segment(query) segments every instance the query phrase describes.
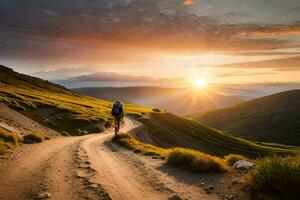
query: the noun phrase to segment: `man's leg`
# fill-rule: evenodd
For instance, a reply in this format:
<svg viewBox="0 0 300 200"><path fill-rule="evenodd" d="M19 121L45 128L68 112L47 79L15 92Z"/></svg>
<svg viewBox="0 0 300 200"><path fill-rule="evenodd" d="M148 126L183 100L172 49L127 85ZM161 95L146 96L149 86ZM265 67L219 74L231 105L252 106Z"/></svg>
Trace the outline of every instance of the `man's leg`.
<svg viewBox="0 0 300 200"><path fill-rule="evenodd" d="M114 126L115 132L116 135L118 131L117 130L117 125L118 121L116 117L115 118Z"/></svg>
<svg viewBox="0 0 300 200"><path fill-rule="evenodd" d="M120 119L118 119L117 122L117 128L118 132L117 130L118 133L120 129Z"/></svg>

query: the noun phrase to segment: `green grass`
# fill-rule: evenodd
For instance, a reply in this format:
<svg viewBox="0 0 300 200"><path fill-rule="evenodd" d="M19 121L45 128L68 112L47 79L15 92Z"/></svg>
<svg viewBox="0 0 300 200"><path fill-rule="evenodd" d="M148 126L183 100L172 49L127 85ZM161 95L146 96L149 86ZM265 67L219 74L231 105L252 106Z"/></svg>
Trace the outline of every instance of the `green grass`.
<svg viewBox="0 0 300 200"><path fill-rule="evenodd" d="M285 158L281 157L269 157L257 161L256 166L251 173L251 181L250 183L253 189L254 195L257 199L261 198L262 199L287 200L294 200L299 199L300 191L299 193L300 183L300 157L289 157Z"/></svg>
<svg viewBox="0 0 300 200"><path fill-rule="evenodd" d="M206 154L203 153L195 150L183 148L175 148L173 149L172 149L168 156L167 163L174 166L186 168L199 173L222 173L230 171L230 169L227 165L225 161L220 158Z"/></svg>
<svg viewBox="0 0 300 200"><path fill-rule="evenodd" d="M230 134L207 126L193 120L177 116L170 113L151 113L151 118L136 118L145 125L145 130L155 145L165 148L169 148L180 147L194 149L206 153L219 156L224 156L230 154L240 154L249 157L257 157L275 154L295 154L298 148L286 145L270 144L260 144L236 137Z"/></svg>
<svg viewBox="0 0 300 200"><path fill-rule="evenodd" d="M21 74L0 66L0 102L3 102L12 108L18 111L36 121L60 132L66 131L71 135L82 134L84 130L89 133L94 132L100 132L104 130L104 127L109 127L111 123L112 119L110 115L110 111L112 104L111 102L89 97L79 95L61 86L33 77ZM124 105L126 114L139 114L143 112L151 112L151 109L141 107L132 105ZM78 129L83 130L79 133Z"/></svg>
<svg viewBox="0 0 300 200"><path fill-rule="evenodd" d="M250 160L246 157L238 154L228 154L230 155L226 155L224 158L226 162L229 166L233 166L235 162L239 161L240 160L247 160L245 161Z"/></svg>
<svg viewBox="0 0 300 200"><path fill-rule="evenodd" d="M169 150L167 149L156 147L152 145L140 142L134 138L130 135L126 133L119 133L113 137L113 141L129 149L134 151L136 153L140 153L144 155L160 157L161 158L166 158L169 152Z"/></svg>

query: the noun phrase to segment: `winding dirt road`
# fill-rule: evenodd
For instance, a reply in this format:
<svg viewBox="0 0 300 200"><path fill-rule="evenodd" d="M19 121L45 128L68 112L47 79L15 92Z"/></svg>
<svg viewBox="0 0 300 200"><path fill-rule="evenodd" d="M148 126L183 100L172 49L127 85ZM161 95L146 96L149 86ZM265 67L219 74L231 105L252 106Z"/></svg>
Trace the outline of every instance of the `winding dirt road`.
<svg viewBox="0 0 300 200"><path fill-rule="evenodd" d="M0 158L0 199L3 200L48 198L60 200L75 199L101 199L106 200L110 199L121 200L141 200L145 199L158 200L177 199L174 197L178 196L183 199L193 199L202 200L219 199L216 195L206 194L201 187L197 186L199 179L194 179L193 174L187 174L180 170L171 168L165 165L163 161L156 160L133 153L111 142L113 135L112 130L107 132L80 137L61 137L50 140L40 144L29 145L25 145ZM127 131L137 126L134 121L126 118L123 130Z"/></svg>

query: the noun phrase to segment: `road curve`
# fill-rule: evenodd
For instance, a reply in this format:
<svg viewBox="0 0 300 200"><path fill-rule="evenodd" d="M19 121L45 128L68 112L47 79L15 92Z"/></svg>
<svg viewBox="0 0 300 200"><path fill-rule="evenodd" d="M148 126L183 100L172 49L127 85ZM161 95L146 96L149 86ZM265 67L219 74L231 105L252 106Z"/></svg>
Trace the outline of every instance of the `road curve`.
<svg viewBox="0 0 300 200"><path fill-rule="evenodd" d="M191 173L179 180L175 175L182 172L180 170L169 168L165 166L163 161L154 160L150 158L135 154L111 142L114 133L110 130L100 134L95 134L79 137L61 137L49 140L39 144L27 145L23 145L7 155L0 157L0 200L4 200L35 199L44 195L51 195L51 199L63 200L74 199L127 200L162 199L166 200L177 195L183 199L212 200L219 199L214 195L208 195L199 187L186 181L191 178ZM141 125L133 120L126 118L123 131L127 131L139 125Z"/></svg>
<svg viewBox="0 0 300 200"><path fill-rule="evenodd" d="M160 161L139 155L133 153L118 145L111 142L114 133L109 132L86 140L81 143L81 147L83 155L86 155L91 167L96 173L90 177L91 181L99 183L108 193L113 200L163 200L170 199L175 196L179 196L183 199L205 200L218 199L218 197L214 195L207 195L200 187L195 184L191 184L184 181L178 181L174 176L170 174L172 171L176 173L181 173L181 171L176 169L166 167L164 161ZM122 129L122 131L127 131L140 125L141 124L131 119L125 118L125 125ZM194 174L183 175L187 179Z"/></svg>

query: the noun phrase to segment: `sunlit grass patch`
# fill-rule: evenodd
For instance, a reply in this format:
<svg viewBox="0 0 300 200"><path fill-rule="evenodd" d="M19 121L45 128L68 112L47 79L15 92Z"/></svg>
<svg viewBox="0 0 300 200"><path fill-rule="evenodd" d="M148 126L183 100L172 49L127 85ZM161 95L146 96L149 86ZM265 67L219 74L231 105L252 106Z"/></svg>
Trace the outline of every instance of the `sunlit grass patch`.
<svg viewBox="0 0 300 200"><path fill-rule="evenodd" d="M209 155L195 150L183 148L175 148L170 151L170 152L168 156L167 163L171 165L190 169L197 172L204 173L219 173L228 172L230 169L222 159L218 157Z"/></svg>
<svg viewBox="0 0 300 200"><path fill-rule="evenodd" d="M94 133L101 132L112 124L112 120L110 112L112 106L112 102L86 96L80 95L62 86L31 76L15 72L11 69L0 65L0 101L30 118L59 132L67 132L71 135L80 135L88 133ZM151 112L151 109L133 105L125 104L124 106L126 114L135 114L139 115L143 112ZM82 129L79 133L78 129Z"/></svg>
<svg viewBox="0 0 300 200"><path fill-rule="evenodd" d="M140 142L128 134L126 133L119 133L113 137L113 141L129 149L134 151L135 153L139 153L150 156L155 156L163 158L166 158L170 150L153 146L154 145L147 144Z"/></svg>
<svg viewBox="0 0 300 200"><path fill-rule="evenodd" d="M230 168L227 166L225 161L220 158L203 153L195 150L182 148L178 148L170 149L162 148L140 142L128 134L126 133L121 133L113 137L113 141L129 149L134 151L136 153L140 153L146 155L154 156L163 158L167 158L167 164L178 167L184 168L200 173L220 173L229 171Z"/></svg>
<svg viewBox="0 0 300 200"><path fill-rule="evenodd" d="M78 95L67 90L63 92L55 92L44 90L34 90L31 88L25 89L4 84L0 82L0 102L3 102L19 112L36 121L60 132L66 131L71 135L79 135L78 128L89 133L93 133L102 132L105 128L103 127L108 127L112 124L112 120L110 113L112 103L107 101L90 97ZM151 109L146 108L133 105L124 105L126 114L140 114L143 112L151 112Z"/></svg>
<svg viewBox="0 0 300 200"><path fill-rule="evenodd" d="M10 149L10 145L8 145L8 144L1 141L0 142L0 155L2 155L6 153L8 148L9 149Z"/></svg>
<svg viewBox="0 0 300 200"><path fill-rule="evenodd" d="M51 139L49 137L43 134L30 133L30 134L25 135L23 138L23 143L29 144L34 143L40 143L44 141L45 140Z"/></svg>
<svg viewBox="0 0 300 200"><path fill-rule="evenodd" d="M1 127L0 128L0 155L4 154L8 151L7 150L12 148L18 145L18 144L21 140L21 138L16 135L17 134L12 133Z"/></svg>
<svg viewBox="0 0 300 200"><path fill-rule="evenodd" d="M20 139L17 135L10 132L0 127L0 141L3 141L1 142L6 143L16 146L20 140Z"/></svg>
<svg viewBox="0 0 300 200"><path fill-rule="evenodd" d="M235 162L239 161L240 160L247 160L245 161L250 160L246 157L238 154L228 154L230 155L226 155L224 158L226 162L229 166L233 166Z"/></svg>
<svg viewBox="0 0 300 200"><path fill-rule="evenodd" d="M300 187L300 157L274 157L268 157L257 161L256 166L251 173L251 179L250 183L253 189L254 193L257 197L256 198L262 197L271 199L290 200L299 199L300 193L299 189Z"/></svg>

